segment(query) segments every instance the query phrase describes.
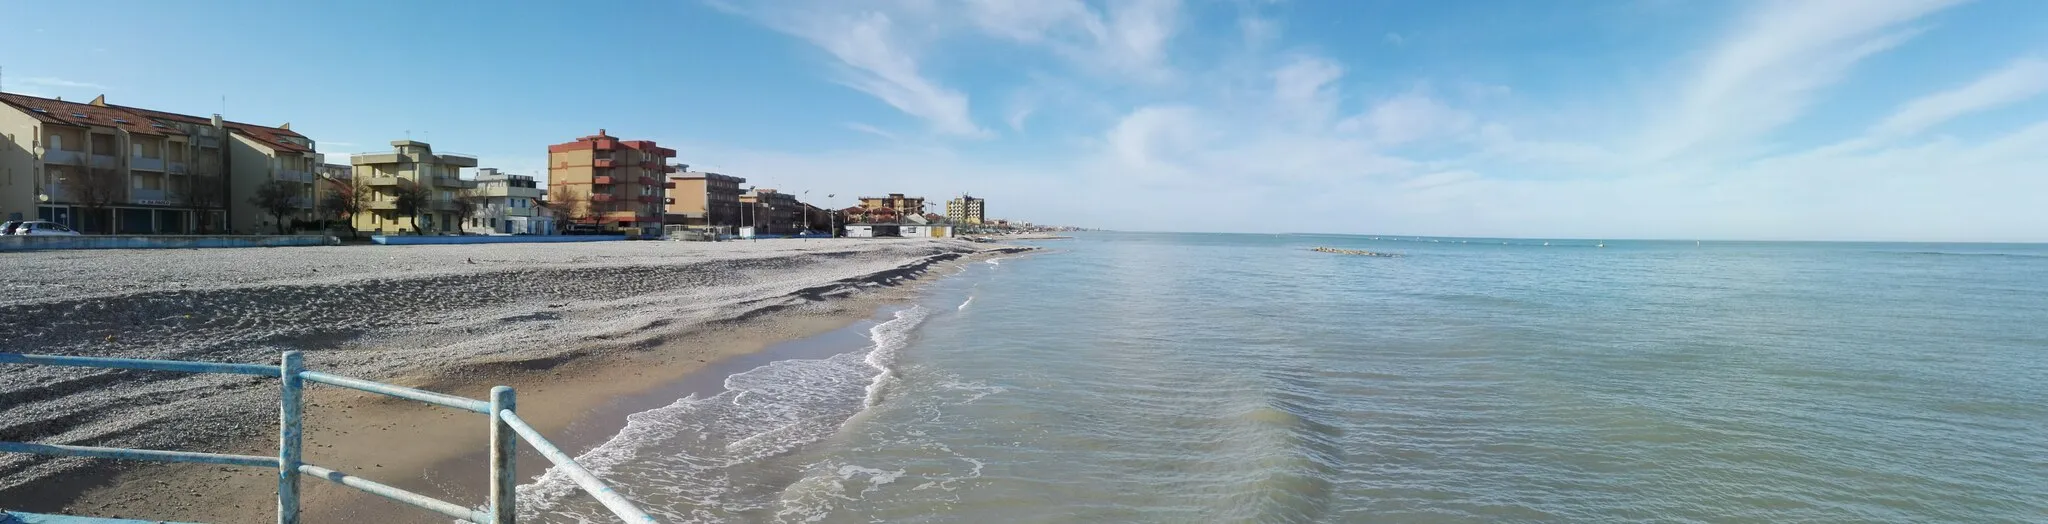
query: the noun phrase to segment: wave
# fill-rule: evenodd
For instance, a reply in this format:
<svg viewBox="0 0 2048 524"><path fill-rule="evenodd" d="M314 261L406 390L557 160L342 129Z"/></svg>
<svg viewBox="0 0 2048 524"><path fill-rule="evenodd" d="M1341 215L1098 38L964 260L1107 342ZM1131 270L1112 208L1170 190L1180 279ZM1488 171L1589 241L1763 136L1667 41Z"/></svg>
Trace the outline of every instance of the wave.
<svg viewBox="0 0 2048 524"><path fill-rule="evenodd" d="M612 483L614 489L666 521L718 521L735 513L771 506L787 480L766 462L827 438L878 403L893 382L896 357L928 314L925 308L913 305L870 329L871 347L822 359L778 361L725 378L725 391L710 397L689 396L666 406L630 415L626 426L609 440L576 458L579 464ZM611 516L586 497L579 496L573 481L552 467L531 483L519 487L523 517L603 523Z"/></svg>
<svg viewBox="0 0 2048 524"><path fill-rule="evenodd" d="M1910 252L1898 252L1896 253L1907 255L1944 256L2000 257L2023 258L2048 258L2048 254L2001 253L1995 252L1953 252L1931 251L1912 251Z"/></svg>

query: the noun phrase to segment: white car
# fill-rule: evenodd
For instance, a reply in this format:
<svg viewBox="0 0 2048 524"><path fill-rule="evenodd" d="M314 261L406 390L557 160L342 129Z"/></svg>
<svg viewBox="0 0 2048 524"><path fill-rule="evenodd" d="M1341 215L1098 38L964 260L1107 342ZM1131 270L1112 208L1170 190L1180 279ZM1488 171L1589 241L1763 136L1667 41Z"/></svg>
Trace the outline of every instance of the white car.
<svg viewBox="0 0 2048 524"><path fill-rule="evenodd" d="M28 221L18 225L11 234L15 235L44 236L77 236L79 233L61 224L47 221Z"/></svg>

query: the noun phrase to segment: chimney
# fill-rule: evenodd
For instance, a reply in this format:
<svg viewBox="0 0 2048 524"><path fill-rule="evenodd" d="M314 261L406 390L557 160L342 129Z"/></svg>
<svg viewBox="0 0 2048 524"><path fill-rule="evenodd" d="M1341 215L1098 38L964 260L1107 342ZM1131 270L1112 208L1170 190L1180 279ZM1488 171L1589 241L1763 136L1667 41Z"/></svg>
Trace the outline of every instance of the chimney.
<svg viewBox="0 0 2048 524"><path fill-rule="evenodd" d="M291 130L291 123L287 122L282 124L277 128L284 130Z"/></svg>
<svg viewBox="0 0 2048 524"><path fill-rule="evenodd" d="M601 128L599 134L598 132L598 136L602 137L603 136L607 136L606 129Z"/></svg>
<svg viewBox="0 0 2048 524"><path fill-rule="evenodd" d="M91 101L90 105L102 107L106 107L107 105L104 99L104 94L101 94Z"/></svg>
<svg viewBox="0 0 2048 524"><path fill-rule="evenodd" d="M213 114L211 120L211 125L217 128L223 126L223 120L220 114Z"/></svg>

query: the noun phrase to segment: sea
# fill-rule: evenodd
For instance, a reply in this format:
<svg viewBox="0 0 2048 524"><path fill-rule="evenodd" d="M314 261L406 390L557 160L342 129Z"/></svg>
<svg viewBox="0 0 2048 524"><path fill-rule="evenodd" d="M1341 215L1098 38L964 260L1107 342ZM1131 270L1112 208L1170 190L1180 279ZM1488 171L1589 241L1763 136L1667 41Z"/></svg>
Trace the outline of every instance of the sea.
<svg viewBox="0 0 2048 524"><path fill-rule="evenodd" d="M972 263L934 280L915 301L885 311L834 343L723 376L723 385L631 416L622 432L580 454L584 463L664 522L2048 522L2048 245L1492 239L1333 235L1088 233L1036 243L1043 251ZM552 471L522 487L529 522L616 522ZM1398 255L1375 257L1314 252L1318 246Z"/></svg>

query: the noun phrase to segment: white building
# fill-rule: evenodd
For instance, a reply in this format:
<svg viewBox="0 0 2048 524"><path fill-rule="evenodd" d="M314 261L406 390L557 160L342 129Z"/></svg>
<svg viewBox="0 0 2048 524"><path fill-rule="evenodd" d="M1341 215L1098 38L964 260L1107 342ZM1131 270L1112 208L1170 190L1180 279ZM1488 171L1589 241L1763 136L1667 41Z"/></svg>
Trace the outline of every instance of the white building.
<svg viewBox="0 0 2048 524"><path fill-rule="evenodd" d="M464 232L476 234L519 234L546 235L555 232L551 219L539 212L543 193L534 177L502 173L493 168L480 168L474 179L476 186L470 197L480 202L476 212L464 225Z"/></svg>

